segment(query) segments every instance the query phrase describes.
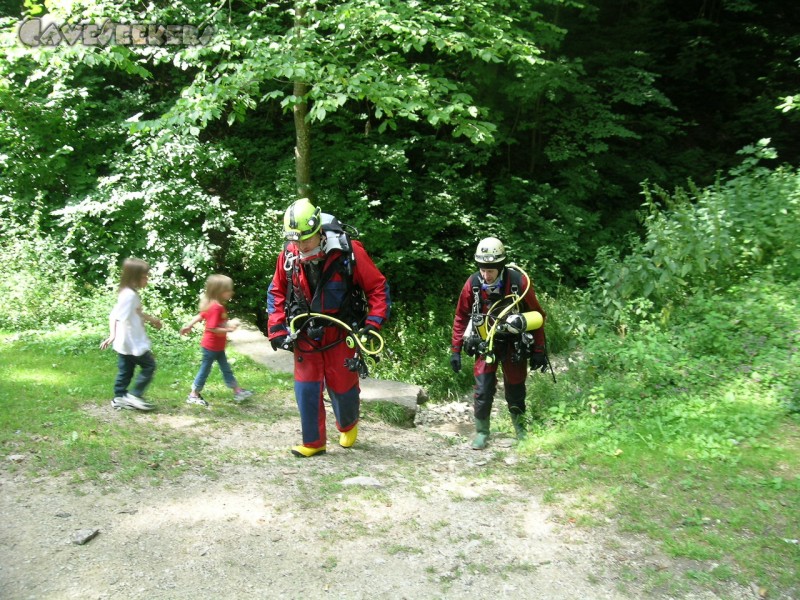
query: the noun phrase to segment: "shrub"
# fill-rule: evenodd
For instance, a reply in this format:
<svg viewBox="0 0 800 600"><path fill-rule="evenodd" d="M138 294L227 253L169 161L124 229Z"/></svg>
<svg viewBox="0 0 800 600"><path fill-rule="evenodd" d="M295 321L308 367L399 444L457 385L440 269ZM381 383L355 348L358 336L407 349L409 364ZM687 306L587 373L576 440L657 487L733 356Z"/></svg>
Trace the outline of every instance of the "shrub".
<svg viewBox="0 0 800 600"><path fill-rule="evenodd" d="M393 304L390 324L383 333L388 351L375 370L375 376L417 384L424 388L434 401L465 394L472 386L472 377L468 359L464 356L464 367L459 374L453 374L449 364L449 352L454 306L431 296L419 304Z"/></svg>
<svg viewBox="0 0 800 600"><path fill-rule="evenodd" d="M95 290L88 288L79 288L71 276L70 265L64 257L60 247L52 239L28 234L19 229L13 232L4 231L6 239L13 239L13 243L3 245L0 251L0 270L4 275L0 280L0 328L11 330L40 329L59 323L65 323L75 320L92 319L88 307Z"/></svg>
<svg viewBox="0 0 800 600"><path fill-rule="evenodd" d="M743 280L754 270L769 265L778 276L791 280L800 274L800 176L795 169L781 168L771 171L754 168L754 162L744 161L749 169L735 171L736 176L705 189L676 190L671 196L657 187L645 188L645 236L625 258L619 259L608 247L598 254L598 264L591 286L592 302L601 309L604 317L623 331L632 323L658 315L667 320L672 310L690 296L715 293Z"/></svg>

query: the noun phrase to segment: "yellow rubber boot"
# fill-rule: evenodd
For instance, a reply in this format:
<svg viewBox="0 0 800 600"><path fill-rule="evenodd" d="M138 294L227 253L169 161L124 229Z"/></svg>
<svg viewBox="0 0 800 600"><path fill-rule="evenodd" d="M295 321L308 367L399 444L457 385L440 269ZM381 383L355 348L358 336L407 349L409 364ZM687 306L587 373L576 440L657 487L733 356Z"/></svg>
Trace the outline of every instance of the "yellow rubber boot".
<svg viewBox="0 0 800 600"><path fill-rule="evenodd" d="M339 445L346 448L352 447L356 441L358 432L358 426L356 423L349 431L340 433Z"/></svg>
<svg viewBox="0 0 800 600"><path fill-rule="evenodd" d="M315 455L322 454L326 453L326 446L318 447L310 447L299 445L292 447L291 451L295 456L304 457L310 457Z"/></svg>

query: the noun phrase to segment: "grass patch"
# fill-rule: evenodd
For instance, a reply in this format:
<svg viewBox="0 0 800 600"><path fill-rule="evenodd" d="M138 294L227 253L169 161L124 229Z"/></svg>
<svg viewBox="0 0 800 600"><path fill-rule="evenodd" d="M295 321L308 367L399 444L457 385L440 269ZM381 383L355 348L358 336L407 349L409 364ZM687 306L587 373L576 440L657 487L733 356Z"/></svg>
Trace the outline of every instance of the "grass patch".
<svg viewBox="0 0 800 600"><path fill-rule="evenodd" d="M413 426L414 414L402 406L386 402L361 402L361 414L362 418L370 418L381 421L388 424L400 427L409 427Z"/></svg>
<svg viewBox="0 0 800 600"><path fill-rule="evenodd" d="M13 470L22 470L33 476L70 472L76 481L130 481L145 478L155 481L175 477L190 468L213 474L215 467L213 460L204 454L203 436L190 427L177 430L150 414L110 409L110 403L116 370L116 355L112 352L101 352L97 346L103 332L87 332L66 326L52 331L17 334L0 333L0 358L4 372L0 385L0 444L5 456L18 455L25 457L19 463L4 461ZM232 355L236 375L242 383L258 391L252 402L236 405L214 370L205 395L214 406L213 413L185 405L185 398L199 363L197 344L168 333L153 335L158 367L147 397L158 406L156 415L191 415L203 426L223 427L244 421L268 423L296 415L276 399L291 393L291 376L266 371L245 358Z"/></svg>
<svg viewBox="0 0 800 600"><path fill-rule="evenodd" d="M748 447L740 449L735 460L699 458L679 446L673 453L663 447L653 448L634 435L616 444L618 452L610 454L587 449L586 432L595 429L579 420L540 436L526 446L527 460L517 466L517 474L547 488L544 498L548 503L559 505L572 523L578 526L593 526L606 517L612 518L621 530L646 535L659 542L664 553L696 565L687 571L687 577L711 589L717 583L733 580L743 585L754 583L770 589L797 595L800 578L800 549L797 516L800 512L800 423L797 418L785 417Z"/></svg>
<svg viewBox="0 0 800 600"><path fill-rule="evenodd" d="M670 318L641 322L623 332L599 330L584 338L579 352L568 365L555 386L544 377L534 376L529 387L529 411L532 421L529 440L517 448L523 459L515 471L544 490L544 501L559 508L565 519L578 526L595 526L610 517L622 531L646 535L659 543L662 552L686 564L686 579L669 582L669 588L697 585L713 590L729 581L766 588L771 596L800 597L800 534L797 517L800 512L800 417L798 413L800 316L797 306L800 282L775 280L768 271L755 274L744 284L714 294L693 296ZM659 575L655 571L647 584L660 590Z"/></svg>
<svg viewBox="0 0 800 600"><path fill-rule="evenodd" d="M391 555L417 555L424 554L424 550L420 548L413 547L406 545L393 543L387 545L386 552Z"/></svg>

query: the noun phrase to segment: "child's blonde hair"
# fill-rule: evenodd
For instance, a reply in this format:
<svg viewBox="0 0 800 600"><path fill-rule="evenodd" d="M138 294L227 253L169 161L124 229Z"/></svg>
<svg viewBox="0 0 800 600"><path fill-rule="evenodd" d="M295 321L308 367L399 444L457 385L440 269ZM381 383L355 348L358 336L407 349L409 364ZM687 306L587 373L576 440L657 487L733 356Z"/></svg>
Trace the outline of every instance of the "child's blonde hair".
<svg viewBox="0 0 800 600"><path fill-rule="evenodd" d="M142 260L134 258L127 258L123 263L121 273L120 283L118 289L118 293L125 288L130 288L137 291L140 288L142 277L148 274L150 269L149 264Z"/></svg>
<svg viewBox="0 0 800 600"><path fill-rule="evenodd" d="M222 303L221 299L222 293L233 290L233 282L231 278L227 276L219 274L215 274L208 277L203 295L202 295L199 306L200 311L206 310L213 300Z"/></svg>

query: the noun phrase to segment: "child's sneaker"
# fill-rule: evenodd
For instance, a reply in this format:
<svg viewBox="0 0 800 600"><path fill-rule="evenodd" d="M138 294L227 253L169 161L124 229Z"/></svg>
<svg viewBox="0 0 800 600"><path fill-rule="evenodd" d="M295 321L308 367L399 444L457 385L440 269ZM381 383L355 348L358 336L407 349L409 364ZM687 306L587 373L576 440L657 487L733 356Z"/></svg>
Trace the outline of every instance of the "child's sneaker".
<svg viewBox="0 0 800 600"><path fill-rule="evenodd" d="M123 408L132 408L138 410L145 411L149 411L155 409L155 406L147 402L142 398L133 395L129 393L122 399L128 405Z"/></svg>
<svg viewBox="0 0 800 600"><path fill-rule="evenodd" d="M234 394L234 402L242 402L252 396L253 392L243 389Z"/></svg>
<svg viewBox="0 0 800 600"><path fill-rule="evenodd" d="M209 403L199 394L195 395L192 394L188 395L186 400L187 404L191 404L200 405L205 407L209 407Z"/></svg>
<svg viewBox="0 0 800 600"><path fill-rule="evenodd" d="M128 403L124 397L114 397L111 402L111 408L118 410L128 409L132 410L135 408Z"/></svg>

